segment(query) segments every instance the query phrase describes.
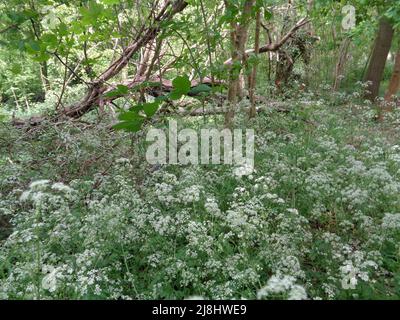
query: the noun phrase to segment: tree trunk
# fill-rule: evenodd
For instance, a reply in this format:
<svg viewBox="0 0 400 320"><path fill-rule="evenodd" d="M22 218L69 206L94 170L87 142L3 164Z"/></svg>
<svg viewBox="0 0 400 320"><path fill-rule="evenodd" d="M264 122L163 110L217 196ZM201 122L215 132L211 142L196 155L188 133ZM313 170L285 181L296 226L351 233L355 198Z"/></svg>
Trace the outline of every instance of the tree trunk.
<svg viewBox="0 0 400 320"><path fill-rule="evenodd" d="M383 77L385 66L387 59L388 54L390 50L394 32L393 28L389 21L385 18L382 18L380 22L378 34L376 38L373 50L372 55L364 81L369 83L366 98L373 101L378 97L379 93L380 84Z"/></svg>
<svg viewBox="0 0 400 320"><path fill-rule="evenodd" d="M152 56L154 55L155 49L155 41L153 40L148 46L144 48L141 54L140 62L139 63L136 74L137 77L141 77L145 75L150 65L150 61L152 61Z"/></svg>
<svg viewBox="0 0 400 320"><path fill-rule="evenodd" d="M43 88L46 94L51 88L50 83L50 82L48 78L48 66L46 61L40 63L40 72Z"/></svg>
<svg viewBox="0 0 400 320"><path fill-rule="evenodd" d="M74 118L78 118L92 109L94 105L103 105L102 96L107 89L106 82L117 75L126 67L133 56L141 49L153 41L157 36L161 28L161 23L171 21L174 16L184 10L188 4L185 0L176 0L173 2L167 1L154 20L154 24L139 34L137 38L129 45L125 48L121 56L110 65L92 84L85 96L81 101L62 112L59 116L62 117L64 116Z"/></svg>
<svg viewBox="0 0 400 320"><path fill-rule="evenodd" d="M395 63L393 73L390 81L388 89L385 95L385 101L388 102L392 102L393 98L397 93L400 87L400 50L399 48L397 54L396 52Z"/></svg>
<svg viewBox="0 0 400 320"><path fill-rule="evenodd" d="M253 67L252 73L250 77L249 84L249 94L251 105L250 114L249 112L249 117L252 118L256 116L256 107L255 94L257 75L257 69L258 67L257 62ZM255 40L255 54L257 55L259 54L260 44L260 40L261 18L261 10L259 9L257 13L256 19Z"/></svg>
<svg viewBox="0 0 400 320"><path fill-rule="evenodd" d="M343 75L345 67L345 65L348 59L348 50L351 43L351 42L350 38L346 38L342 43L339 50L339 56L338 61L335 68L335 73L333 91L338 91L340 87L341 79Z"/></svg>
<svg viewBox="0 0 400 320"><path fill-rule="evenodd" d="M246 46L251 15L253 5L255 4L255 0L246 0L241 11L242 13L239 20L239 23L233 22L231 24L231 38L232 52L231 65L228 94L228 101L230 105L225 117L225 124L227 127L231 127L233 122L235 104L237 103L237 99L242 93L240 82L240 74L241 68L238 68L237 64L245 64L247 55L246 52ZM231 5L229 0L225 0L225 4L228 9Z"/></svg>

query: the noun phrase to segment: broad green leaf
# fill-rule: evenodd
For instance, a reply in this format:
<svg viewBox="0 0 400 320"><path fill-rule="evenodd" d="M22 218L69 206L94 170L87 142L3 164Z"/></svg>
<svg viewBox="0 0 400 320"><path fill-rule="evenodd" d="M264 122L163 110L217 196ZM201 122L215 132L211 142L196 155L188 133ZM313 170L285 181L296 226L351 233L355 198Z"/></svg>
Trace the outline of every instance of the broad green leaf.
<svg viewBox="0 0 400 320"><path fill-rule="evenodd" d="M130 132L136 132L140 130L142 126L143 122L143 120L142 120L136 119L138 120L130 121L124 121L117 124L112 127L116 130L124 130Z"/></svg>
<svg viewBox="0 0 400 320"><path fill-rule="evenodd" d="M60 23L58 27L58 31L59 35L63 37L68 35L69 34L68 30L68 26L64 23L62 23L64 22Z"/></svg>
<svg viewBox="0 0 400 320"><path fill-rule="evenodd" d="M188 77L186 76L179 76L175 78L172 83L174 88L174 91L183 94L183 95L188 93L189 92L191 87L191 83Z"/></svg>
<svg viewBox="0 0 400 320"><path fill-rule="evenodd" d="M172 100L178 100L182 98L183 94L183 93L179 91L174 90L169 94L169 98Z"/></svg>
<svg viewBox="0 0 400 320"><path fill-rule="evenodd" d="M205 95L209 94L212 90L213 89L209 86L205 84L201 84L191 89L188 94L191 95L195 96L196 95Z"/></svg>
<svg viewBox="0 0 400 320"><path fill-rule="evenodd" d="M155 102L149 103L147 103L143 104L143 109L147 117L152 117L157 111L160 105L160 103L156 101Z"/></svg>
<svg viewBox="0 0 400 320"><path fill-rule="evenodd" d="M40 53L34 56L33 59L34 61L39 62L43 62L48 61L51 57L51 55L50 55L45 52L40 52Z"/></svg>
<svg viewBox="0 0 400 320"><path fill-rule="evenodd" d="M118 119L122 121L131 121L140 120L144 120L144 117L138 114L137 112L133 111L127 111L129 112L124 112L119 115Z"/></svg>
<svg viewBox="0 0 400 320"><path fill-rule="evenodd" d="M163 95L158 97L154 100L157 101L159 103L166 101L170 98L169 97L168 95Z"/></svg>
<svg viewBox="0 0 400 320"><path fill-rule="evenodd" d="M49 47L53 48L57 47L58 43L58 39L56 35L52 34L44 34L41 39L44 44Z"/></svg>
<svg viewBox="0 0 400 320"><path fill-rule="evenodd" d="M117 85L116 89L113 90L105 94L105 97L112 98L125 95L129 93L129 88L127 86L121 85Z"/></svg>
<svg viewBox="0 0 400 320"><path fill-rule="evenodd" d="M26 44L27 51L28 50L30 53L39 52L41 51L40 43L37 41L36 41L33 40Z"/></svg>

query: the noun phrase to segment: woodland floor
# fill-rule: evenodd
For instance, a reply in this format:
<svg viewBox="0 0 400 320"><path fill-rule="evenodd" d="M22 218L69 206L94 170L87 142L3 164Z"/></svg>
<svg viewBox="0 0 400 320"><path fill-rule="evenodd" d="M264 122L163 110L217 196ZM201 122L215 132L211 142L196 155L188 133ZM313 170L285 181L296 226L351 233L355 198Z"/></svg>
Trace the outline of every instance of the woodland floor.
<svg viewBox="0 0 400 320"><path fill-rule="evenodd" d="M315 96L302 103L302 99L287 103L288 113L268 108L251 121L237 115L235 126L256 129L255 172L249 173L243 168L227 166L149 166L144 159L145 146L143 134L112 132L107 124L91 122L89 115L86 123L77 122L40 128L21 137L20 131L0 122L0 298L122 299L187 298L192 296L219 299L225 298L292 299L395 299L400 297L400 145L400 111L392 112L382 124L377 123L375 110L369 103L348 97L342 101ZM221 116L178 119L180 125L197 129L216 125L222 127Z"/></svg>

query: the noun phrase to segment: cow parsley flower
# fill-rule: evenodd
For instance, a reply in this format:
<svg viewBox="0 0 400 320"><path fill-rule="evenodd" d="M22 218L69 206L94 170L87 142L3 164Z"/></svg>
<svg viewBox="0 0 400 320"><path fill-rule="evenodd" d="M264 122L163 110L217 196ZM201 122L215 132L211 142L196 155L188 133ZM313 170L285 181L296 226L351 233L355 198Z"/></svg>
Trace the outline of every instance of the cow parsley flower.
<svg viewBox="0 0 400 320"><path fill-rule="evenodd" d="M54 183L51 188L54 190L55 190L66 193L72 193L73 191L73 189L68 186L67 186L62 183L58 182L59 183Z"/></svg>
<svg viewBox="0 0 400 320"><path fill-rule="evenodd" d="M48 290L50 292L55 292L57 288L57 281L58 269L56 268L51 268L51 270L42 280L42 287L44 290Z"/></svg>
<svg viewBox="0 0 400 320"><path fill-rule="evenodd" d="M250 176L254 171L254 167L250 165L247 163L246 163L241 166L234 169L233 172L233 173L236 177L241 178L244 176Z"/></svg>
<svg viewBox="0 0 400 320"><path fill-rule="evenodd" d="M386 213L383 219L382 220L382 228L385 229L400 229L400 214L392 214Z"/></svg>
<svg viewBox="0 0 400 320"><path fill-rule="evenodd" d="M50 180L39 180L32 182L29 186L29 188L33 190L34 189L39 189L41 187L47 186L50 182Z"/></svg>
<svg viewBox="0 0 400 320"><path fill-rule="evenodd" d="M294 285L291 289L288 295L288 300L305 300L307 299L307 295L306 291L303 286L298 285Z"/></svg>
<svg viewBox="0 0 400 320"><path fill-rule="evenodd" d="M260 289L257 293L257 299L261 299L270 295L287 294L287 298L290 300L303 300L307 299L306 290L301 285L295 284L296 278L291 276L283 275L278 276L274 274L268 281L266 286Z"/></svg>

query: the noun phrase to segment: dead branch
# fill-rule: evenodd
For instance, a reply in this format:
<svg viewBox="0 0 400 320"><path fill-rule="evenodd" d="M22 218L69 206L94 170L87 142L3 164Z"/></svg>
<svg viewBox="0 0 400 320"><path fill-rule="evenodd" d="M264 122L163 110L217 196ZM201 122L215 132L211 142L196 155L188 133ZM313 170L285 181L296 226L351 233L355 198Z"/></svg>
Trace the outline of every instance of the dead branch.
<svg viewBox="0 0 400 320"><path fill-rule="evenodd" d="M259 48L259 53L278 51L293 35L295 33L301 28L310 22L310 21L305 18L303 18L297 22L279 42L267 44ZM255 48L246 50L246 55L251 55L249 54L255 53ZM224 62L224 65L231 65L232 63L232 59L230 58Z"/></svg>

